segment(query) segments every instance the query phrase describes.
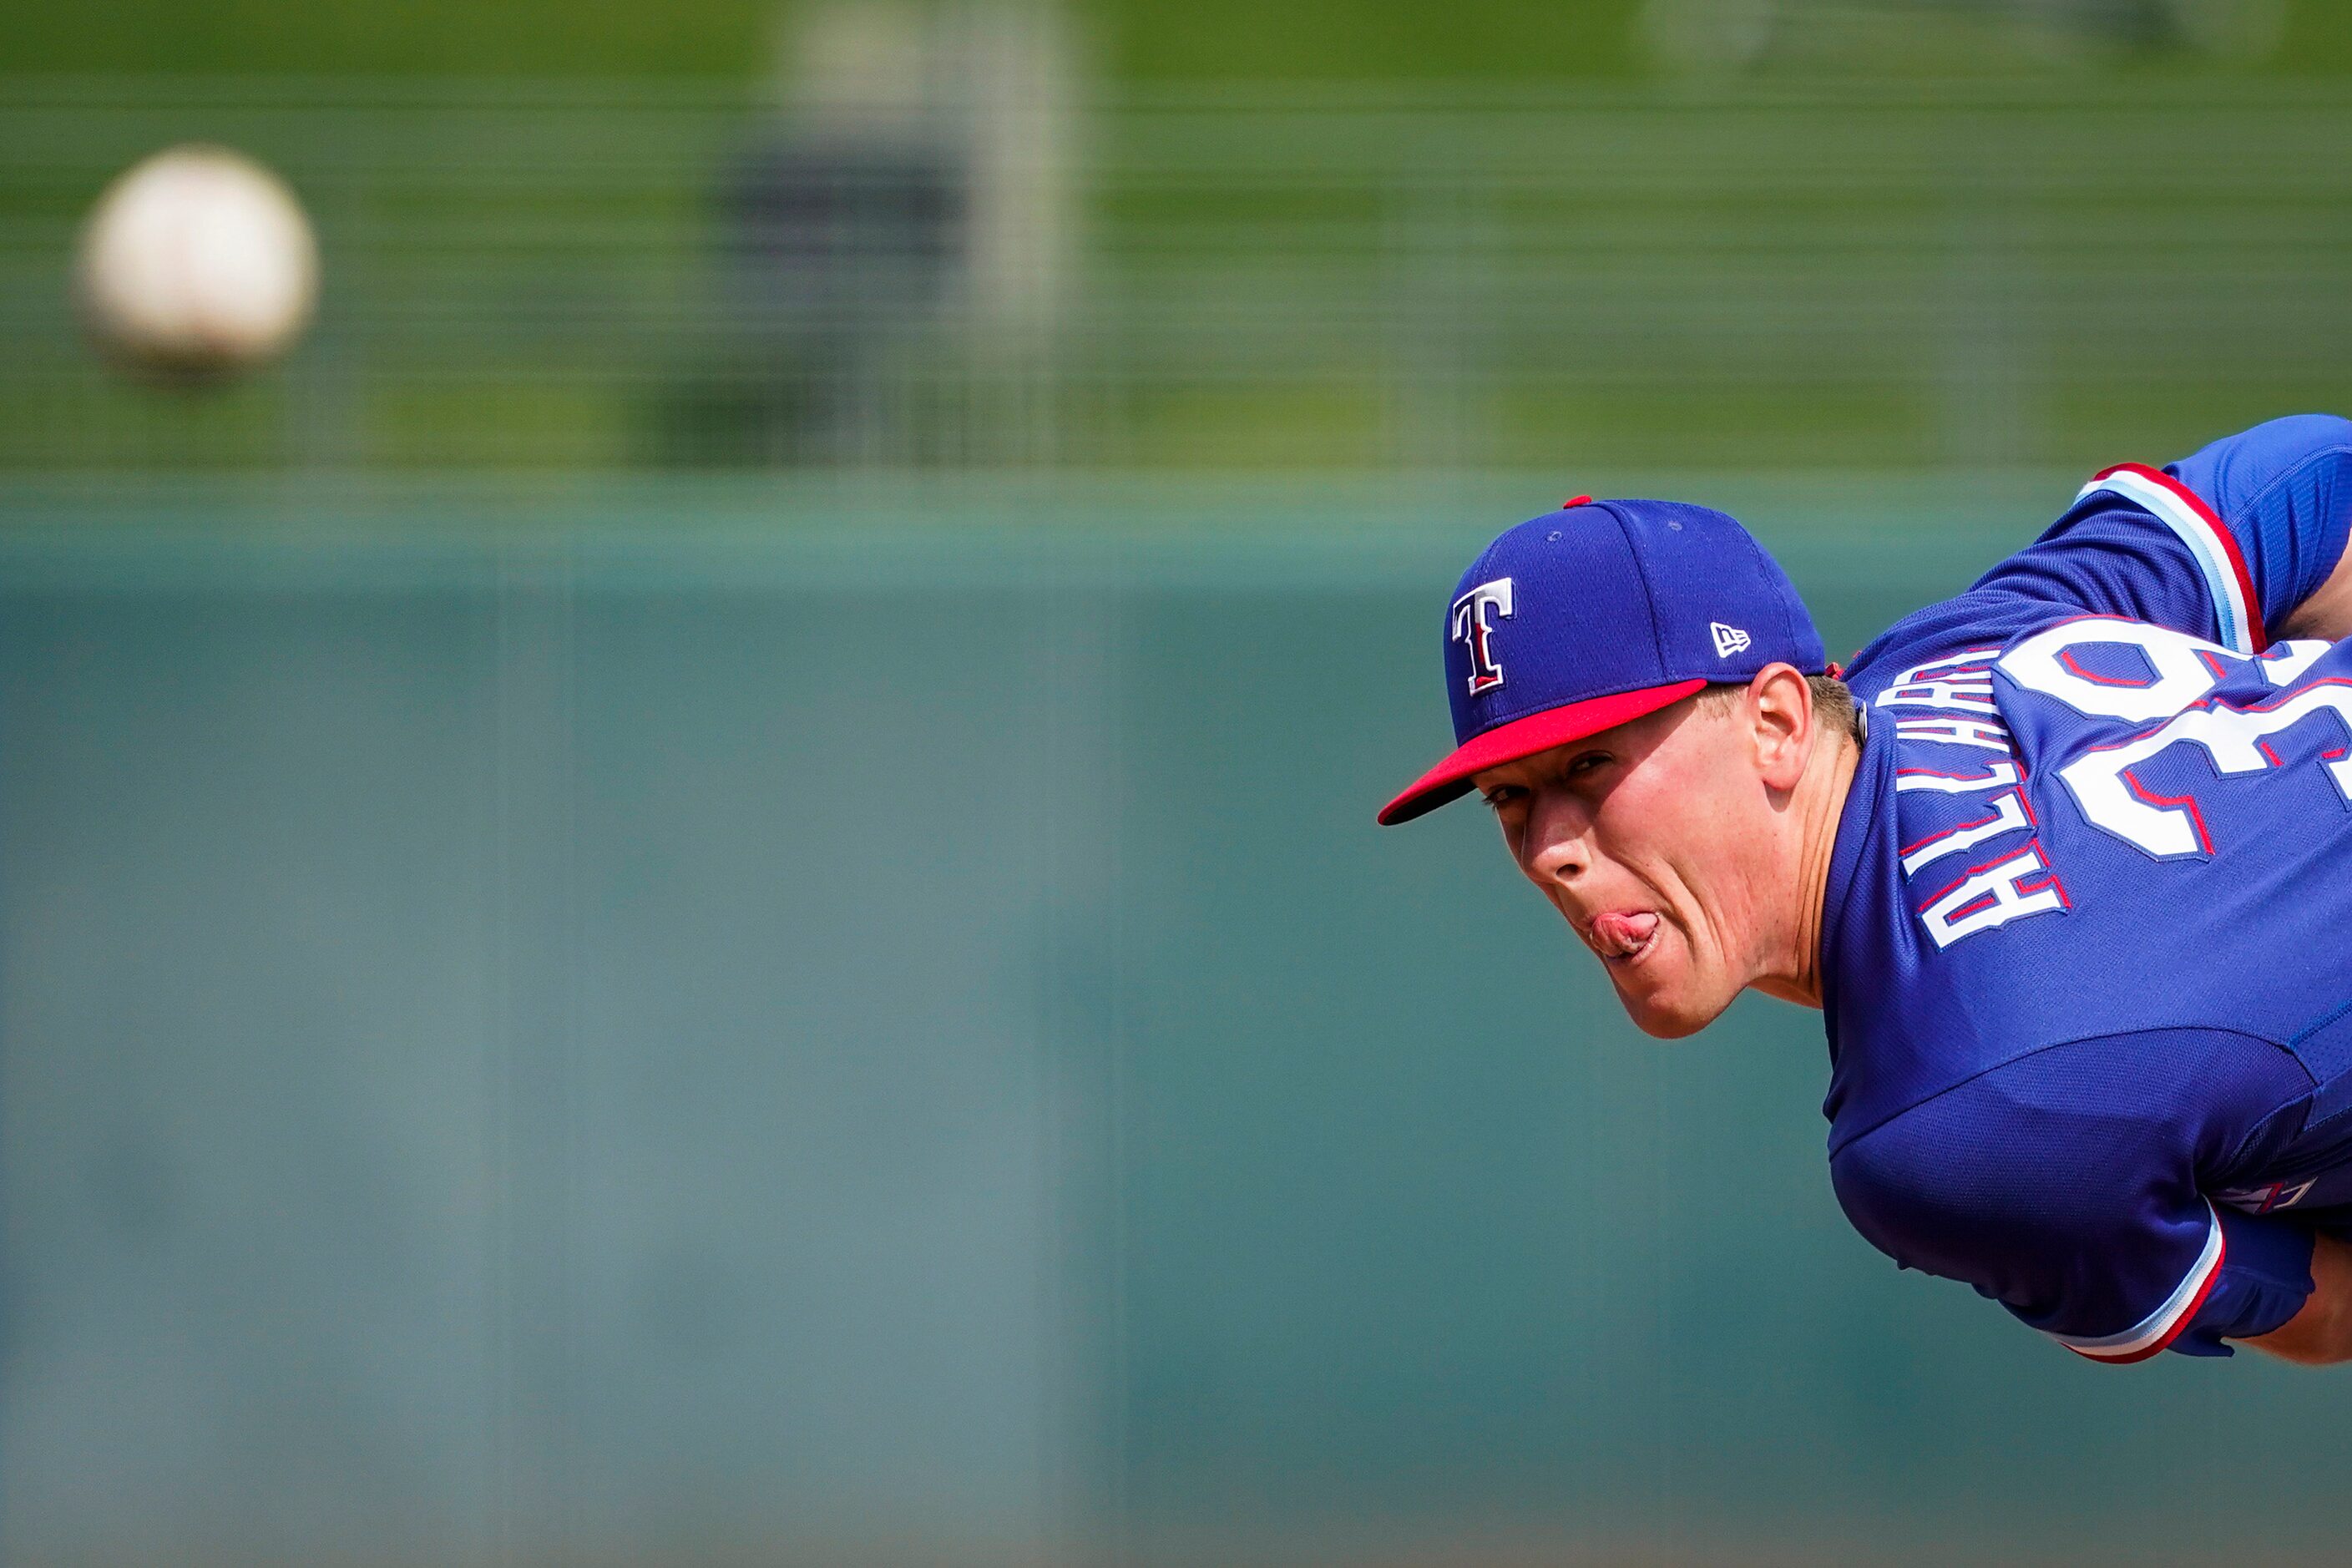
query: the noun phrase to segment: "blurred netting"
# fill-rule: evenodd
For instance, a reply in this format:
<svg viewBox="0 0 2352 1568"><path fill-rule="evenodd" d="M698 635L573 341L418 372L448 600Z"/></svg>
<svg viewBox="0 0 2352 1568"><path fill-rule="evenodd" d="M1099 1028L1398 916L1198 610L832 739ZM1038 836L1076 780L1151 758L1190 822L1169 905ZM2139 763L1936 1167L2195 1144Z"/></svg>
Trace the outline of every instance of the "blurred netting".
<svg viewBox="0 0 2352 1568"><path fill-rule="evenodd" d="M670 89L17 81L0 87L0 468L23 470L893 467L1916 466L2066 462L2166 451L2267 414L2352 402L2352 85L2115 79L1891 89L1567 89L1545 99L1240 89L1096 100L1014 91L955 114L825 115ZM278 165L310 204L326 258L321 320L287 366L203 395L161 394L124 382L84 349L67 293L73 230L107 178L161 144L225 141Z"/></svg>

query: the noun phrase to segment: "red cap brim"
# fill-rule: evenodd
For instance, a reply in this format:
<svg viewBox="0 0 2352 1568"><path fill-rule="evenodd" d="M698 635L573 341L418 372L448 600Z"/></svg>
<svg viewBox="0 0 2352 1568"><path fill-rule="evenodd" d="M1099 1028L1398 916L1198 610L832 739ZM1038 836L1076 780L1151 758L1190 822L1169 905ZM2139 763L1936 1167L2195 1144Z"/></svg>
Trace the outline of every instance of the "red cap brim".
<svg viewBox="0 0 2352 1568"><path fill-rule="evenodd" d="M1612 694L1540 711L1477 735L1451 753L1386 805L1378 816L1381 826L1392 826L1412 819L1470 793L1472 777L1477 773L1587 737L1658 710L1698 691L1708 683L1699 678L1656 687Z"/></svg>

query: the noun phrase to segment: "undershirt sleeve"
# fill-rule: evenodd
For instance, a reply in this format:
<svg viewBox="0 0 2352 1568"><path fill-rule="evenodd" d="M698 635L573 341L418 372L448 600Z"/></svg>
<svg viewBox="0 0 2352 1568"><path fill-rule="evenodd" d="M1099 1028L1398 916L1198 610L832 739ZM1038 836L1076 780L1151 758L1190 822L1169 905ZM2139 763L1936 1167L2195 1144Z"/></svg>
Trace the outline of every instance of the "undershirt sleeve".
<svg viewBox="0 0 2352 1568"><path fill-rule="evenodd" d="M2231 1158L2262 1117L2308 1092L2308 1078L2276 1047L2219 1030L2163 1030L2106 1037L2044 1049L1969 1080L1900 1114L1836 1150L1831 1163L1837 1196L1861 1234L1903 1267L1964 1281L2070 1349L2101 1362L2136 1362L2169 1348L2189 1354L2228 1355L2224 1340L2266 1333L2292 1317L2310 1292L2311 1229L2293 1219L2221 1209L2204 1194L2227 1186Z"/></svg>

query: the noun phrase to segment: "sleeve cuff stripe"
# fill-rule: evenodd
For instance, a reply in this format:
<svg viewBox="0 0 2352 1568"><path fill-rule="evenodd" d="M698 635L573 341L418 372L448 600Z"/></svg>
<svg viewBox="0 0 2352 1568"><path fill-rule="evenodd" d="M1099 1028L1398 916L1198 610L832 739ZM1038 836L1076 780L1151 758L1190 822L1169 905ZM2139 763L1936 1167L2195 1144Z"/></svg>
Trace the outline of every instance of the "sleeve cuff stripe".
<svg viewBox="0 0 2352 1568"><path fill-rule="evenodd" d="M2256 594L2235 538L2202 499L2172 477L2144 465L2127 464L2104 470L2078 493L2077 501L2099 491L2112 492L2152 513L2179 537L2199 563L2212 598L2223 644L2242 654L2259 655L2267 646Z"/></svg>
<svg viewBox="0 0 2352 1568"><path fill-rule="evenodd" d="M2092 1359L2116 1363L2137 1362L2161 1352L2191 1322L2217 1280L2226 1255L2225 1239L2218 1214L2208 1200L2210 1231L2200 1255L2171 1296L2139 1324L2118 1334L2092 1338L2051 1334L2067 1348Z"/></svg>

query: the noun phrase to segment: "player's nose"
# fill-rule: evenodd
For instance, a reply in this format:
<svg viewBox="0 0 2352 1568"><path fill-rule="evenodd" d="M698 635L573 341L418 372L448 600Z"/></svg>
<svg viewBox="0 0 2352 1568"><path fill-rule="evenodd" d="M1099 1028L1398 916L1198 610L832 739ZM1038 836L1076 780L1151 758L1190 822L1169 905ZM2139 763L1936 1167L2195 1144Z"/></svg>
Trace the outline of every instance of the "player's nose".
<svg viewBox="0 0 2352 1568"><path fill-rule="evenodd" d="M1528 875L1540 885L1568 888L1589 869L1592 862L1590 816L1572 797L1549 796L1538 799L1530 816L1524 843L1523 863Z"/></svg>

